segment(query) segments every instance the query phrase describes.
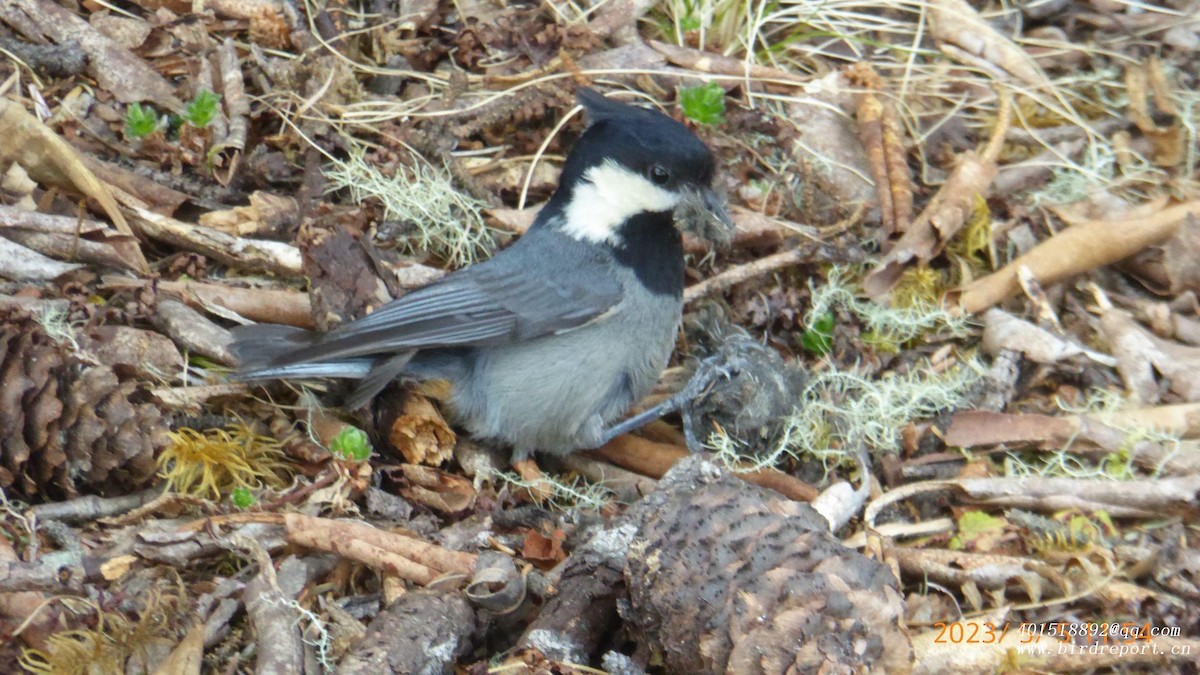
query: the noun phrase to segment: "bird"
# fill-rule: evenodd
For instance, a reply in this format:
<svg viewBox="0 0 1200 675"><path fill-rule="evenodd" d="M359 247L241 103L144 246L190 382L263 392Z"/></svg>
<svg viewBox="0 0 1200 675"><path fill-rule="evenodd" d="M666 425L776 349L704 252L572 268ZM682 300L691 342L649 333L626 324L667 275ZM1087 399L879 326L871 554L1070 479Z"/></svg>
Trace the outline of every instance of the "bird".
<svg viewBox="0 0 1200 675"><path fill-rule="evenodd" d="M360 382L344 406L351 409L363 406L393 380L449 383L446 409L451 420L477 439L510 445L514 464L536 452L560 454L598 447L629 426L617 422L654 387L672 353L682 316L686 260L675 212L701 213L731 230L732 224L715 184L717 164L711 149L687 126L658 111L622 103L585 87L576 92L588 124L565 159L556 189L525 234L487 260L463 268L389 302L368 315L323 332L270 324L235 327L231 351L239 361L238 379L349 378Z"/></svg>

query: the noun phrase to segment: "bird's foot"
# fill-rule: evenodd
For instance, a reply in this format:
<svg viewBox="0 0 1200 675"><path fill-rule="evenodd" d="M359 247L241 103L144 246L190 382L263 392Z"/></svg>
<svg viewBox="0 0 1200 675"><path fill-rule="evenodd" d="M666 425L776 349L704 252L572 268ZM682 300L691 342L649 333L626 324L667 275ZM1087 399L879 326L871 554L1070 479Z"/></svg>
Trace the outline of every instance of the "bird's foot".
<svg viewBox="0 0 1200 675"><path fill-rule="evenodd" d="M714 355L701 361L695 372L684 387L671 397L640 413L624 420L604 430L600 435L598 442L592 447L599 447L619 436L634 431L651 422L673 412L683 411L684 429L689 451L696 452L703 447L696 438L692 428L690 411L698 401L708 394L712 386L720 379L727 379L737 374L738 370L719 355Z"/></svg>

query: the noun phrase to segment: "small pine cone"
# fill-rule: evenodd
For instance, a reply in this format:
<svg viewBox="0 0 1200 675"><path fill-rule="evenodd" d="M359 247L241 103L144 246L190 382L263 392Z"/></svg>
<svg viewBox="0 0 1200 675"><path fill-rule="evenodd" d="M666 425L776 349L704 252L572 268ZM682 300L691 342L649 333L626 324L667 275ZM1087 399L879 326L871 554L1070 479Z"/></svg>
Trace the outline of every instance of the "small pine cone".
<svg viewBox="0 0 1200 675"><path fill-rule="evenodd" d="M669 672L750 674L882 672L903 673L911 670L913 655L910 639L901 623L903 608L898 582L887 567L844 546L827 531L827 521L807 504L794 503L733 477L698 456L683 460L664 477L657 490L631 509L630 517L640 525L627 560L626 577L631 601L621 612L655 651L663 655Z"/></svg>
<svg viewBox="0 0 1200 675"><path fill-rule="evenodd" d="M12 312L0 315L0 487L28 497L66 498L84 491L104 495L124 493L145 487L155 476L154 452L166 443L168 426L157 408L150 404L139 404L129 401L137 383L121 381L109 366L89 366L72 354L70 347L56 343L35 320L24 314Z"/></svg>

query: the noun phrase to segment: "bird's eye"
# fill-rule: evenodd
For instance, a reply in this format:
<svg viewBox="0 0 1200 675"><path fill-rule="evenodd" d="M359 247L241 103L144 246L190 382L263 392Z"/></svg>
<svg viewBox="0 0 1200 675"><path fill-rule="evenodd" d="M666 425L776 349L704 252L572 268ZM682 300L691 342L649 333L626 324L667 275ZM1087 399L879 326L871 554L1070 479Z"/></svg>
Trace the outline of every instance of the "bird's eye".
<svg viewBox="0 0 1200 675"><path fill-rule="evenodd" d="M649 177L656 185L665 185L670 179L670 175L669 171L659 164L653 164L649 170Z"/></svg>

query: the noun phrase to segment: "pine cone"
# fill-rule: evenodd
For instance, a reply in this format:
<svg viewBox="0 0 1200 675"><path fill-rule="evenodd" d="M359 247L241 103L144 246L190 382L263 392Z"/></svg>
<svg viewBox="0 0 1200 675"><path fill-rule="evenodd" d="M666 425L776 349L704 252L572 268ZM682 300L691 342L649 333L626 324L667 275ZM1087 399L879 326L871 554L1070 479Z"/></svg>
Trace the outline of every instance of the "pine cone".
<svg viewBox="0 0 1200 675"><path fill-rule="evenodd" d="M109 366L89 366L73 354L69 346L57 344L36 321L21 312L0 313L0 488L30 497L67 498L84 491L104 495L123 494L146 486L156 474L154 452L165 444L167 425L155 405L131 403L129 396L136 390L136 382L121 382Z"/></svg>
<svg viewBox="0 0 1200 675"><path fill-rule="evenodd" d="M679 463L659 484L659 488L630 511L639 528L628 558L626 571L631 603L621 611L653 648L664 656L669 672L750 674L880 672L909 672L914 654L901 620L903 608L898 582L886 566L845 547L827 531L826 520L806 504L793 503L732 477L696 455Z"/></svg>

